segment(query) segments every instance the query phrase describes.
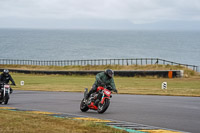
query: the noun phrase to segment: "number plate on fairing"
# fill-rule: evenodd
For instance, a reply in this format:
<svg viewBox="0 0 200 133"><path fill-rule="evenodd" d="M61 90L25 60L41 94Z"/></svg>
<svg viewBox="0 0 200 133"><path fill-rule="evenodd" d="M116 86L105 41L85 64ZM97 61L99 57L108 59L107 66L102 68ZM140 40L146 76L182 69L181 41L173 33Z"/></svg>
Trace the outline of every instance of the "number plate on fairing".
<svg viewBox="0 0 200 133"><path fill-rule="evenodd" d="M111 91L110 91L106 89L105 88L104 93L108 96L112 95L111 94Z"/></svg>

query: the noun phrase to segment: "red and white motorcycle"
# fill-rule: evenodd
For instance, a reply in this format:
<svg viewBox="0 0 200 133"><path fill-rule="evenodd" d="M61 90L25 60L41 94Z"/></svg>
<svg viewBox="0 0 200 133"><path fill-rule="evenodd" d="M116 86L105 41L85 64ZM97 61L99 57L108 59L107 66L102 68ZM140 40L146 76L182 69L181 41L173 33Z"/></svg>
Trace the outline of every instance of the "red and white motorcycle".
<svg viewBox="0 0 200 133"><path fill-rule="evenodd" d="M88 92L88 88L85 89L84 96L83 100L81 101L80 108L81 111L84 112L88 111L89 109L96 110L97 110L98 113L104 113L106 111L110 104L110 98L112 97L111 93L112 89L111 87L105 87L105 88L101 86L100 86L96 89L98 90L94 93L92 93L88 99L87 101L85 98Z"/></svg>

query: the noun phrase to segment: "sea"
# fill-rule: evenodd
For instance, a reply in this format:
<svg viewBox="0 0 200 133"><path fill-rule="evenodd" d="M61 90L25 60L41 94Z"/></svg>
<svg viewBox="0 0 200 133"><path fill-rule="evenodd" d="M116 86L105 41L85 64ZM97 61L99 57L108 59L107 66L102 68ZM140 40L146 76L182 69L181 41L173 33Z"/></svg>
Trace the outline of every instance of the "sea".
<svg viewBox="0 0 200 133"><path fill-rule="evenodd" d="M76 30L69 29L64 30L54 29L0 29L0 59L12 59L45 60L71 60L94 59L112 59L135 58L158 58L180 63L200 66L200 31L182 31L150 30Z"/></svg>

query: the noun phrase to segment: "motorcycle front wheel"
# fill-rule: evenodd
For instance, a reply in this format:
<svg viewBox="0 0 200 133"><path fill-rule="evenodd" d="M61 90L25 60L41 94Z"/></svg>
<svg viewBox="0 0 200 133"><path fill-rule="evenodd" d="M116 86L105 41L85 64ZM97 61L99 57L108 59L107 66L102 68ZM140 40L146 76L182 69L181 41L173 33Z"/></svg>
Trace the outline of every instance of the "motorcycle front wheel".
<svg viewBox="0 0 200 133"><path fill-rule="evenodd" d="M81 102L80 106L80 110L83 112L84 112L88 111L89 107L85 104L85 100L83 99Z"/></svg>
<svg viewBox="0 0 200 133"><path fill-rule="evenodd" d="M97 112L100 113L100 114L105 112L109 106L110 102L110 99L105 99L104 103L102 105L101 102L99 102L98 107L98 108Z"/></svg>
<svg viewBox="0 0 200 133"><path fill-rule="evenodd" d="M6 93L5 98L4 104L7 104L9 99L9 95L7 94Z"/></svg>

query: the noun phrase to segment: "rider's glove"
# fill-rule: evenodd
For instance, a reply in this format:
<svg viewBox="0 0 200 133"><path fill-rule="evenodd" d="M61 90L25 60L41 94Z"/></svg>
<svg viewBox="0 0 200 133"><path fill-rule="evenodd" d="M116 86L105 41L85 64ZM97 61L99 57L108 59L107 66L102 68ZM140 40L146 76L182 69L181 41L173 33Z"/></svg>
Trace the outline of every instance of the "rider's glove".
<svg viewBox="0 0 200 133"><path fill-rule="evenodd" d="M118 93L117 89L114 89L114 92Z"/></svg>
<svg viewBox="0 0 200 133"><path fill-rule="evenodd" d="M97 80L97 81L100 85L102 82L101 80Z"/></svg>
<svg viewBox="0 0 200 133"><path fill-rule="evenodd" d="M101 86L105 87L103 86L107 85L103 82L101 84Z"/></svg>
<svg viewBox="0 0 200 133"><path fill-rule="evenodd" d="M102 86L105 86L105 83L100 80L96 81Z"/></svg>

